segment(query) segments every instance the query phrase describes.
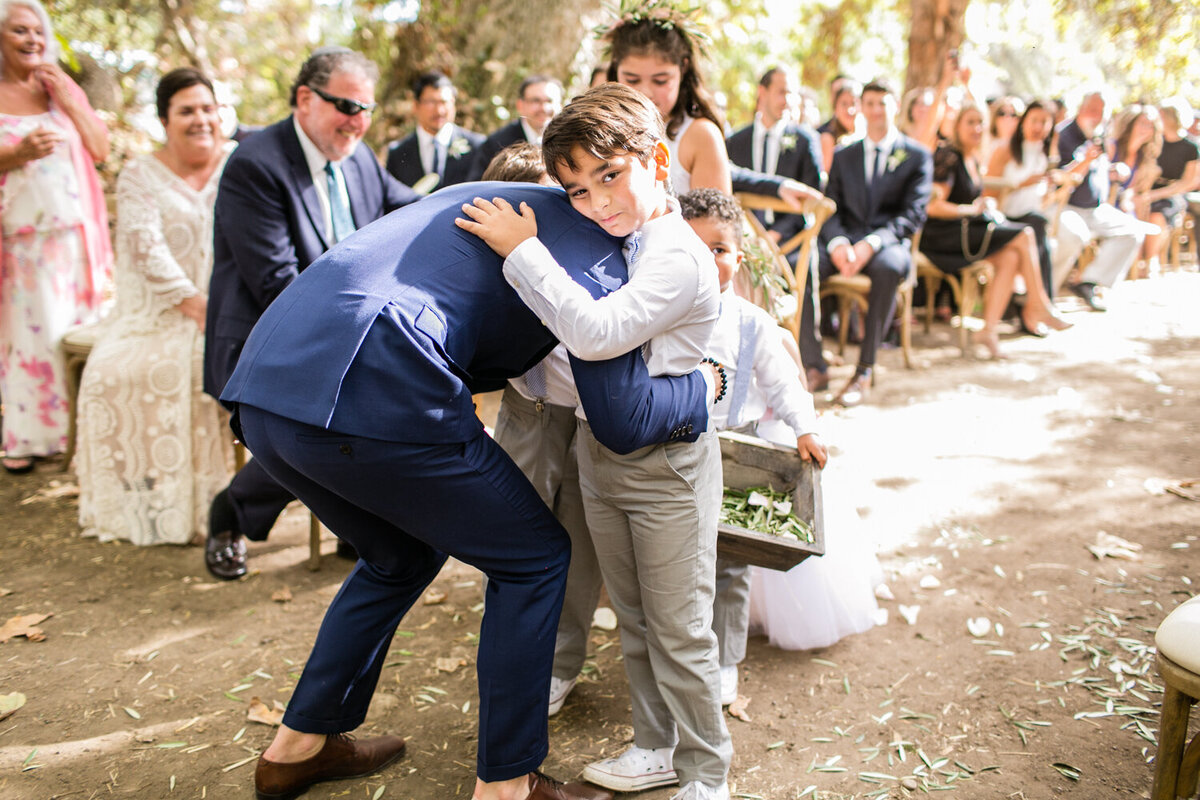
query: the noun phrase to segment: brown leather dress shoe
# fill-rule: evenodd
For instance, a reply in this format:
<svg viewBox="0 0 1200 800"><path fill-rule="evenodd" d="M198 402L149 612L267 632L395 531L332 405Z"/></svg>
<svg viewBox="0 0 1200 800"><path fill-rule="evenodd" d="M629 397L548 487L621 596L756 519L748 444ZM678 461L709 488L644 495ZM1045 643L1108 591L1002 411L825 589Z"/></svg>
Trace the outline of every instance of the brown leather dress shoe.
<svg viewBox="0 0 1200 800"><path fill-rule="evenodd" d="M342 733L328 736L322 750L307 760L291 763L277 763L260 756L255 773L256 800L290 800L302 794L316 783L334 780L369 776L403 755L406 741L397 736L385 736L358 742L350 735Z"/></svg>
<svg viewBox="0 0 1200 800"><path fill-rule="evenodd" d="M534 772L529 794L527 800L612 800L613 794L603 789L588 785L577 783L561 783L539 772Z"/></svg>
<svg viewBox="0 0 1200 800"><path fill-rule="evenodd" d="M856 373L852 379L842 388L834 399L835 403L847 407L852 407L860 405L866 400L873 381L871 371Z"/></svg>

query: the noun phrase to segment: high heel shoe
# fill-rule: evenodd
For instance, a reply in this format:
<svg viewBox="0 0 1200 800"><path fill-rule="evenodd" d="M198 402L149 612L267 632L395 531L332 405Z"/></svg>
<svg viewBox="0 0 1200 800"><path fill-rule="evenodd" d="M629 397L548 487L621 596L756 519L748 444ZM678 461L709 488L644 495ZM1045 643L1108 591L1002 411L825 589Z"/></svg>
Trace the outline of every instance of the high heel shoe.
<svg viewBox="0 0 1200 800"><path fill-rule="evenodd" d="M1073 323L1068 321L1061 317L1051 309L1042 323L1050 329L1057 331L1065 330L1073 327Z"/></svg>
<svg viewBox="0 0 1200 800"><path fill-rule="evenodd" d="M985 329L972 333L972 339L976 344L983 345L988 351L991 358L998 360L1006 359L1007 355L1000 351L998 335L994 330Z"/></svg>
<svg viewBox="0 0 1200 800"><path fill-rule="evenodd" d="M1027 321L1023 315L1018 317L1021 330L1026 334L1040 338L1044 338L1048 335L1050 328L1046 323L1040 321L1035 323L1031 326Z"/></svg>

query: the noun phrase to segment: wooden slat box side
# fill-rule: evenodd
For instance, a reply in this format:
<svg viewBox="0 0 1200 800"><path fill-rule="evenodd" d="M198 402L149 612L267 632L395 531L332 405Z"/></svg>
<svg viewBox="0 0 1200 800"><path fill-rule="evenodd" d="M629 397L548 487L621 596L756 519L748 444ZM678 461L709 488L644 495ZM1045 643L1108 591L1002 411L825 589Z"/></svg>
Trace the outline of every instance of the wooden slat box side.
<svg viewBox="0 0 1200 800"><path fill-rule="evenodd" d="M718 436L721 448L724 486L739 490L754 487L769 487L776 491L790 491L795 515L810 524L814 532L814 542L794 541L722 523L718 529L718 555L729 560L785 571L812 555L823 556L825 549L820 471L812 463L802 460L796 450L742 434L723 432Z"/></svg>

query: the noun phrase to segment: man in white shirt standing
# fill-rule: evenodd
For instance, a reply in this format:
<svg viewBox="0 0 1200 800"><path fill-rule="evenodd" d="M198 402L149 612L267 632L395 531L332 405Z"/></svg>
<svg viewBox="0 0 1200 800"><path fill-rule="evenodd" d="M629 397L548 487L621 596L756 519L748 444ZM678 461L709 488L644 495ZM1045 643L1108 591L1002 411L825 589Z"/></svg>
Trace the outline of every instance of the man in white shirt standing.
<svg viewBox="0 0 1200 800"><path fill-rule="evenodd" d="M420 180L429 185L427 191L464 182L469 180L476 150L484 141L484 135L454 125L456 113L456 88L447 76L437 71L421 74L413 84L414 110L417 126L413 133L390 146L386 162L388 172L406 185L416 186ZM437 175L437 180L433 182L429 175Z"/></svg>
<svg viewBox="0 0 1200 800"><path fill-rule="evenodd" d="M837 204L837 210L821 229L820 278L824 279L836 274L851 276L862 273L872 280L858 365L853 377L839 392L834 401L850 407L864 401L871 385L876 351L894 311L897 288L912 270L911 239L924 222L932 184L932 159L930 153L916 141L900 133L893 122L897 107L894 90L886 83L876 79L862 89L861 109L867 124L866 136L836 151L830 168L827 196Z"/></svg>
<svg viewBox="0 0 1200 800"><path fill-rule="evenodd" d="M518 118L491 134L477 150L471 175L473 180L479 180L491 161L499 151L512 144L523 141L540 146L546 126L562 109L563 89L559 81L545 75L530 75L521 83L515 105Z"/></svg>

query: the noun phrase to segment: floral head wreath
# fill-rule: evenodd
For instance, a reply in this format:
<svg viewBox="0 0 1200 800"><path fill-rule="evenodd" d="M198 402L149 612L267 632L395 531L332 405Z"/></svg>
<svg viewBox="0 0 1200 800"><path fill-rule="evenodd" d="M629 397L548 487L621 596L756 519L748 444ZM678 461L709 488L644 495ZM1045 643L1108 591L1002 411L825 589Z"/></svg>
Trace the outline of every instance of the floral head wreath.
<svg viewBox="0 0 1200 800"><path fill-rule="evenodd" d="M626 25L636 25L645 21L663 30L677 30L691 45L697 55L706 54L711 40L695 18L702 10L700 5L686 7L677 5L671 0L621 0L618 7L607 6L617 18L612 24L597 26L593 32L597 38L607 40L610 44L617 30Z"/></svg>

